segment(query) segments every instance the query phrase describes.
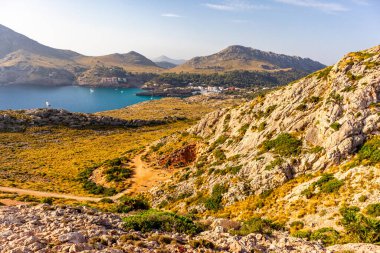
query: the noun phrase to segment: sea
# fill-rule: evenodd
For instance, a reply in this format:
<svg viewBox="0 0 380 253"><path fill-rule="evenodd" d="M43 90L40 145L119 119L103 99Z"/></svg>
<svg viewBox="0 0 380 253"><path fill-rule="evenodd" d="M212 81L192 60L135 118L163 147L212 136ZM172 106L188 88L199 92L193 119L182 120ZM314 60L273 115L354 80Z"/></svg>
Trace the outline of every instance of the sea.
<svg viewBox="0 0 380 253"><path fill-rule="evenodd" d="M136 96L136 93L143 91L137 88L103 88L105 87L94 88L78 86L61 86L57 87L35 86L27 86L0 86L0 110L15 109L25 109L44 108L48 107L58 109L64 109L73 112L78 112L91 113L122 108L134 104L149 100L159 99L159 97L143 96Z"/></svg>

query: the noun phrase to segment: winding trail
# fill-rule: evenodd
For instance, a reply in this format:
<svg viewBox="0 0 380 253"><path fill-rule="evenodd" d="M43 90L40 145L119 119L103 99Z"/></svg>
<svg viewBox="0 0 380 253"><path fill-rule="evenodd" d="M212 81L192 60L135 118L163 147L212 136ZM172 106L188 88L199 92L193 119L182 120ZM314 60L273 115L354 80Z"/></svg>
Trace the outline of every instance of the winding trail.
<svg viewBox="0 0 380 253"><path fill-rule="evenodd" d="M141 193L146 191L150 188L168 179L171 175L170 171L165 171L149 167L145 162L141 159L145 152L133 157L132 164L135 168L135 172L132 179L133 183L131 187L109 198L113 200L117 200L124 195L133 193L136 194ZM89 201L98 202L105 197L89 197L72 195L68 194L48 192L25 189L8 187L4 187L0 186L0 191L20 194L29 195L37 197L48 197L66 199L70 199L80 201Z"/></svg>

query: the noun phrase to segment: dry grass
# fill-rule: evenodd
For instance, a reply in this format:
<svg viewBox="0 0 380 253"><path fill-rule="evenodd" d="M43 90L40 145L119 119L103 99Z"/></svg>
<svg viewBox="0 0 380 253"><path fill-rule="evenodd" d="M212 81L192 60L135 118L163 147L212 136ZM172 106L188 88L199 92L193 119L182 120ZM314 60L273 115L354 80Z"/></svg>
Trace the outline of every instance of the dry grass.
<svg viewBox="0 0 380 253"><path fill-rule="evenodd" d="M81 183L77 180L79 172L88 166L128 154L132 155L160 138L185 130L198 118L216 108L212 103L207 104L189 103L178 99L163 99L144 103L120 110L105 112L101 114L117 117L132 119L155 119L173 115L182 116L192 119L165 125L132 129L103 129L95 130L91 129L81 130L64 127L43 127L29 128L23 133L0 133L0 178L2 186L14 187L79 195L88 195L82 188ZM218 103L218 106L223 106L223 103Z"/></svg>

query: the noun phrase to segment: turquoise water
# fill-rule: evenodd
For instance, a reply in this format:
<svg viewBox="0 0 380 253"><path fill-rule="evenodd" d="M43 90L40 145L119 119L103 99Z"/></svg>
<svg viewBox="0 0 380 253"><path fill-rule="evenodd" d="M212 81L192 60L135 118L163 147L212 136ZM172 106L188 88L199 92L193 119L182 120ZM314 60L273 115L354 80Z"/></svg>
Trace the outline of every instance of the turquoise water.
<svg viewBox="0 0 380 253"><path fill-rule="evenodd" d="M121 108L130 105L152 99L158 99L158 97L144 97L134 95L142 90L135 88L93 88L73 86L52 87L28 86L6 86L4 87L0 87L0 110L11 109L23 109L42 108L46 107L46 101L48 101L52 108L65 109L74 112L85 112L90 113Z"/></svg>

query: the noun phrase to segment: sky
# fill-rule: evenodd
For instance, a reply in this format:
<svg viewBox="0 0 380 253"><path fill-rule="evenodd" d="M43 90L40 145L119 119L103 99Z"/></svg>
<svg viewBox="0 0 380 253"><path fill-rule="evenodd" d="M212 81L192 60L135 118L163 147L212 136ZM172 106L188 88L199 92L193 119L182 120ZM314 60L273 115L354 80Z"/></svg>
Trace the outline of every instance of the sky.
<svg viewBox="0 0 380 253"><path fill-rule="evenodd" d="M330 66L348 52L361 50L380 44L380 0L210 0L0 0L0 23L41 43L52 47L72 50L83 54L92 56L136 51L150 58L166 55L172 58L185 59L215 53L231 45L241 45L267 51L312 58Z"/></svg>

